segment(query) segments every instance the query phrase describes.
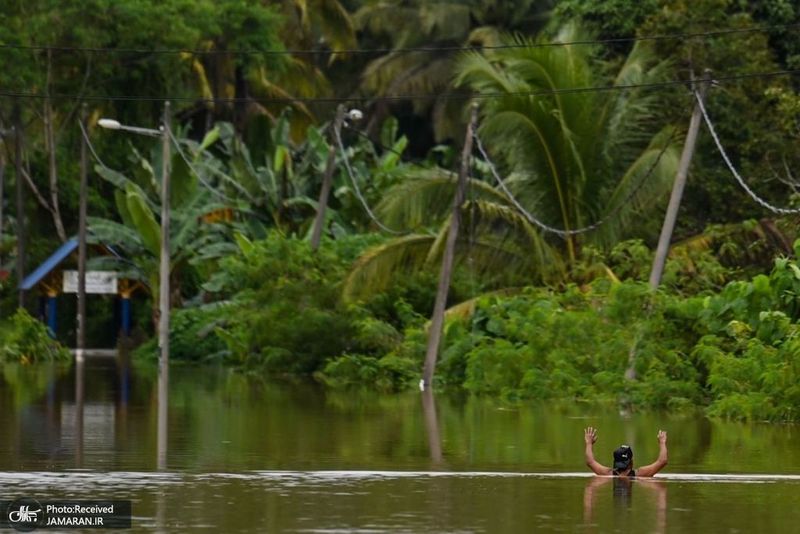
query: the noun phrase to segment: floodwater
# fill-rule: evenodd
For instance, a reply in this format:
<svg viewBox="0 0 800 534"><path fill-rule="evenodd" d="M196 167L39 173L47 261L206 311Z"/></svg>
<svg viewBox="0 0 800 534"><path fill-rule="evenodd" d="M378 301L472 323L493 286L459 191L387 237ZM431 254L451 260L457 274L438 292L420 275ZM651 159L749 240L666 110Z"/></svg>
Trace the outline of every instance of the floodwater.
<svg viewBox="0 0 800 534"><path fill-rule="evenodd" d="M156 370L139 368L111 359L88 359L84 367L0 367L0 499L130 499L133 504L133 531L310 532L788 532L800 525L800 428L794 425L748 424L711 421L698 414L622 413L612 408L589 404L533 403L511 406L492 400L448 396L426 397L418 392L395 395L326 391L312 384L267 382L219 368L171 367L167 433L160 451ZM656 432L662 428L669 432L670 464L655 480L624 481L588 475L583 462L583 427L598 426L597 459L609 464L612 450L624 442L633 446L636 464L649 463L657 456Z"/></svg>

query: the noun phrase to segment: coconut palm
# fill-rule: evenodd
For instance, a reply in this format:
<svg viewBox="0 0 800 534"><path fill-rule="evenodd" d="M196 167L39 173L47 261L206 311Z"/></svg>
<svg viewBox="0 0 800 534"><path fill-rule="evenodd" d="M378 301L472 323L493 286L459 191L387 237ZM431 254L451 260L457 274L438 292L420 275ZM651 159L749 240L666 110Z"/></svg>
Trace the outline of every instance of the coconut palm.
<svg viewBox="0 0 800 534"><path fill-rule="evenodd" d="M473 180L474 199L462 208L468 221L464 224L477 232L471 239L485 251L472 262L484 261L483 272L527 272L531 282L562 276L561 259L567 268L577 259L583 242L606 247L642 230L639 216L666 193L677 165L678 154L671 128L661 128L656 119L657 93L637 90L562 92L566 89L638 84L657 81L665 75L668 66L659 62L643 44L636 45L616 75L610 79L597 59L597 49L583 45L559 46L537 46L539 42L514 36L506 41L516 47L464 54L458 62L456 84L493 97L481 99L479 135L503 172L508 189L524 208L550 226L570 230L606 220L597 231L562 238L543 233L516 209L508 195L484 182ZM403 265L421 266L434 260L446 226L442 226L452 195L454 180L415 176L389 192L377 212L390 223L408 228L443 228L427 247L408 237L367 252L354 266L345 294L351 298L387 283L388 273ZM565 27L556 38L563 42L588 39L574 26Z"/></svg>
<svg viewBox="0 0 800 534"><path fill-rule="evenodd" d="M516 2L497 2L493 0L444 1L440 0L369 0L353 15L356 26L371 38L383 43L388 41L391 50L368 63L362 74L362 88L371 94L382 96L395 96L419 93L436 94L444 92L450 87L458 54L453 48L465 46L477 47L498 44L501 31L532 31L541 27L545 19L544 14L551 4L550 0L524 0ZM459 136L458 108L444 97L428 100L417 99L412 102L415 114L431 117L435 140L440 141ZM400 49L418 46L425 49L411 52Z"/></svg>

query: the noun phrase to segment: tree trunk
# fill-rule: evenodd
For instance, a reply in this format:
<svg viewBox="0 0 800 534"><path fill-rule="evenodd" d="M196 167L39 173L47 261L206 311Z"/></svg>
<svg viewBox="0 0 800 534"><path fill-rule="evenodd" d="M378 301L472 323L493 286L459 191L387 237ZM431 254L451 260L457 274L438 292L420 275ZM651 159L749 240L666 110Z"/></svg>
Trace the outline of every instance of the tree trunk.
<svg viewBox="0 0 800 534"><path fill-rule="evenodd" d="M58 236L62 243L66 241L66 234L60 212L58 197L58 182L56 160L56 148L54 138L54 131L52 105L52 100L48 97L44 102L45 134L45 143L48 154L50 196L51 212L56 230ZM49 96L51 78L52 60L52 51L48 49L47 58L47 72L46 89Z"/></svg>

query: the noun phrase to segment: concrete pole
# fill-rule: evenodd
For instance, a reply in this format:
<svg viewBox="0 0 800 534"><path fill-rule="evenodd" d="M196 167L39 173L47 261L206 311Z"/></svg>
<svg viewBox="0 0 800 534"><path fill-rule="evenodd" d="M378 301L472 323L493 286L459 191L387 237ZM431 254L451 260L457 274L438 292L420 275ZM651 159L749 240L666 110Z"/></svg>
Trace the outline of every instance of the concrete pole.
<svg viewBox="0 0 800 534"><path fill-rule="evenodd" d="M3 208L5 175L6 161L4 155L4 153L0 153L0 238L2 238L3 232L3 228L4 212ZM2 252L0 249L0 267L2 264Z"/></svg>
<svg viewBox="0 0 800 534"><path fill-rule="evenodd" d="M649 283L652 289L657 289L660 283L669 249L671 240L689 169L695 148L701 117L701 111L699 106L696 102L691 118L684 146L669 203L666 213L652 267ZM692 91L697 87L701 99L704 99L710 83L710 71L706 70L704 79L698 83L692 82Z"/></svg>
<svg viewBox="0 0 800 534"><path fill-rule="evenodd" d="M80 159L79 213L79 226L78 265L78 296L76 354L76 360L82 362L84 357L86 318L86 269L87 253L86 249L87 217L87 190L88 186L87 153L87 139L82 135ZM88 136L87 123L87 104L82 102L80 119L84 131Z"/></svg>
<svg viewBox="0 0 800 534"><path fill-rule="evenodd" d="M445 307L450 285L455 249L461 217L461 208L465 198L467 178L469 170L474 131L477 120L477 105L473 103L470 121L467 128L464 146L462 152L461 164L448 234L440 272L440 277L430 326L428 334L428 340L422 380L419 386L423 391L431 387L439 349L443 325Z"/></svg>
<svg viewBox="0 0 800 534"><path fill-rule="evenodd" d="M312 251L318 250L325 218L325 213L332 184L332 179L335 168L336 144L336 137L342 127L345 115L345 110L344 106L340 104L337 108L336 116L333 125L334 132L330 137L330 143L323 181L318 202L317 212L313 228L311 239L311 245Z"/></svg>
<svg viewBox="0 0 800 534"><path fill-rule="evenodd" d="M16 197L17 237L17 253L16 272L19 286L18 305L21 309L25 307L25 294L21 286L25 276L25 216L24 201L25 201L23 172L22 149L23 138L21 112L18 101L14 107L14 124L16 141L15 146Z"/></svg>
<svg viewBox="0 0 800 534"><path fill-rule="evenodd" d="M158 410L157 463L158 469L166 469L166 463L168 416L169 351L170 305L170 164L170 126L171 120L170 103L165 101L164 110L162 140L162 186L160 272L159 290L159 343L160 349L158 381Z"/></svg>

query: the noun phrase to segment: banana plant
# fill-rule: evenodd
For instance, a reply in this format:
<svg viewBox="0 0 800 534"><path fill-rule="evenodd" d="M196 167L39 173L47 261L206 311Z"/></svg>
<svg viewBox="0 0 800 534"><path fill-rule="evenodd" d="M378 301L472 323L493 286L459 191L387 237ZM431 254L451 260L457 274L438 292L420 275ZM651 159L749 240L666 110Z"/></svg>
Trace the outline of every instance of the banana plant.
<svg viewBox="0 0 800 534"><path fill-rule="evenodd" d="M97 259L92 262L92 268L111 268L131 279L140 281L154 295L158 295L161 234L161 173L153 170L161 168L160 162L144 158L134 151L133 164L126 174L101 166L95 167L96 173L115 186L114 197L120 221L102 218L89 218L89 229L94 242L102 243L122 253ZM210 186L207 177L195 172L178 152L171 158L170 231L170 300L172 306L180 306L188 288L183 285L194 279L197 275L214 268L215 261L237 249L231 237L232 227L226 221L214 222L219 215L229 213L238 206L220 200L213 188L198 185L199 179ZM157 299L153 298L153 323L158 324Z"/></svg>

